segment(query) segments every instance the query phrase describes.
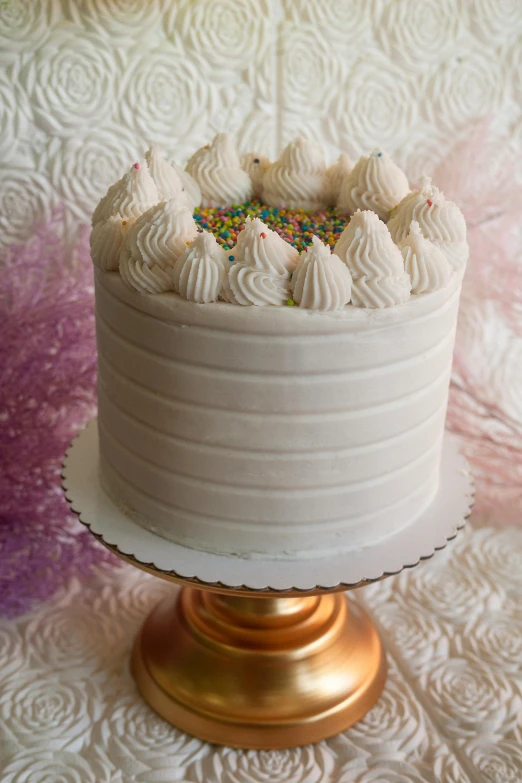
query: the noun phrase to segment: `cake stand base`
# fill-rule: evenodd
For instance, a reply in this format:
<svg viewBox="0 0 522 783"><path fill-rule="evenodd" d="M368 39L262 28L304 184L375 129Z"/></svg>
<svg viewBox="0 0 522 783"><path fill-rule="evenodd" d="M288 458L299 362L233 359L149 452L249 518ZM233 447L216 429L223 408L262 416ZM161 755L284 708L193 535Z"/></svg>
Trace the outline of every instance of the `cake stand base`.
<svg viewBox="0 0 522 783"><path fill-rule="evenodd" d="M294 598L240 597L221 595L193 588L183 588L178 594L161 602L148 617L135 644L132 662L133 673L143 698L166 720L182 730L214 743L253 749L284 748L316 742L346 729L360 719L376 702L384 686L386 675L386 663L380 638L368 615L356 605L349 605L344 594L336 593L319 596Z"/></svg>
<svg viewBox="0 0 522 783"><path fill-rule="evenodd" d="M342 591L362 587L430 558L458 534L471 510L473 487L466 464L453 438L445 436L442 453L439 490L431 506L410 526L364 549L336 553L320 558L289 561L239 558L202 552L166 540L139 526L111 501L100 485L98 466L99 456L96 426L94 422L72 443L63 466L63 486L72 509L105 546L129 564L182 587L181 591L159 605L147 619L136 641L132 663L133 673L144 699L166 720L185 731L215 743L254 749L285 748L315 742L344 730L362 717L376 702L385 684L386 666L381 641L370 619L357 605L348 602Z"/></svg>

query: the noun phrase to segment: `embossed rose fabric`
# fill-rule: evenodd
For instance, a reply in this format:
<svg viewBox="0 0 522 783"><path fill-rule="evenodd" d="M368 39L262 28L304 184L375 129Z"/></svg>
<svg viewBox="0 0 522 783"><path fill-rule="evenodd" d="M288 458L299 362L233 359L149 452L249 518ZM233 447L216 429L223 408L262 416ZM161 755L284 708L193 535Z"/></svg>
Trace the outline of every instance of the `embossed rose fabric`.
<svg viewBox="0 0 522 783"><path fill-rule="evenodd" d="M152 142L162 144L170 158L182 163L219 131L235 133L242 154L255 150L273 160L290 140L301 134L321 144L330 163L343 149L355 160L377 146L384 148L415 183L424 171L429 175L453 145L481 119L492 113L519 153L522 143L522 93L520 87L522 5L517 2L442 0L337 0L169 0L1 0L0 13L0 257L8 244L29 237L34 219L48 218L54 205L65 204L67 236L74 237L77 224L87 223L98 198L125 172L128 160L139 158Z"/></svg>
<svg viewBox="0 0 522 783"><path fill-rule="evenodd" d="M155 603L177 588L128 566L110 571L99 569L88 581L75 579L39 609L13 620L0 620L0 778L3 783L273 783L516 783L522 779L522 625L518 608L522 597L522 533L511 528L503 531L488 528L466 531L434 559L400 575L352 593L350 598L370 608L388 650L389 678L380 700L352 729L317 745L282 751L244 751L213 746L179 732L156 715L140 698L129 672L130 647L140 623Z"/></svg>
<svg viewBox="0 0 522 783"><path fill-rule="evenodd" d="M441 0L281 0L0 0L0 260L2 271L0 383L11 405L0 410L1 449L12 448L0 485L0 556L10 567L0 567L0 778L3 783L427 783L518 783L522 778L522 534L511 527L469 531L431 562L355 594L374 613L389 653L390 675L383 697L355 728L314 747L258 753L213 747L173 730L141 701L128 671L130 646L141 620L171 587L114 562L69 513L59 487L60 458L70 438L94 410L94 346L89 265L76 266L87 248L76 240L100 196L153 141L163 145L170 159L182 162L220 131L234 132L241 152L259 151L272 159L298 133L320 143L332 163L343 149L354 159L382 145L415 183L425 171L462 207L468 222L471 256L467 295L463 298L448 422L460 435L478 480L476 525L519 524L522 507L521 246L515 205L522 201L513 177L522 146L522 3L516 2Z"/></svg>

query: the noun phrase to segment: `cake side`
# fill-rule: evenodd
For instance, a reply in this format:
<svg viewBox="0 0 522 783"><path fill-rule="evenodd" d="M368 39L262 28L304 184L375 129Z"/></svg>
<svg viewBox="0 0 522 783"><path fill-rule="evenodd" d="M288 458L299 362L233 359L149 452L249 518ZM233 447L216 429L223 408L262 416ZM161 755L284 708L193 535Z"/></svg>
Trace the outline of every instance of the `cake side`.
<svg viewBox="0 0 522 783"><path fill-rule="evenodd" d="M294 557L313 556L370 544L411 523L431 501L438 486L438 472L462 274L454 272L448 285L426 296L412 296L406 303L380 310L349 307L331 312L276 307L242 308L221 303L193 304L172 293L144 296L127 288L118 274L96 270L96 312L99 359L99 422L102 483L115 502L129 511L137 521L165 537L185 545L216 552L246 556Z"/></svg>
<svg viewBox="0 0 522 783"><path fill-rule="evenodd" d="M171 164L153 147L107 193L94 212L90 254L96 268L96 315L99 356L99 422L102 483L111 497L141 524L165 537L198 549L248 557L312 557L368 545L409 524L427 507L436 493L460 287L468 252L465 221L459 209L425 177L413 192L404 174L379 148L353 164L346 154L328 169L319 146L300 137L291 141L274 164L252 152L240 159L229 134L220 134L191 157L185 171Z"/></svg>

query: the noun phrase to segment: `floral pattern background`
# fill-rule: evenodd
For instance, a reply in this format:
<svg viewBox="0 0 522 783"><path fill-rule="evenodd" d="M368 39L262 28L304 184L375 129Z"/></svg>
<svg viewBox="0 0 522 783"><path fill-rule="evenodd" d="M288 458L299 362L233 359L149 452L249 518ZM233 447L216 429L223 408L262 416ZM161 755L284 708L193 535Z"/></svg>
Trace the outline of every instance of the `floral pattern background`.
<svg viewBox="0 0 522 783"><path fill-rule="evenodd" d="M89 582L76 580L51 600L15 620L0 620L0 777L3 783L378 783L519 783L522 779L522 533L513 528L490 529L519 514L522 492L516 458L522 442L520 306L512 300L522 291L516 253L503 246L505 276L489 274L498 257L497 237L513 227L512 217L493 214L494 224L485 222L484 186L497 179L506 200L505 180L491 169L491 149L477 144L448 157L455 143L465 141L487 116L493 138L503 139L502 168L522 151L522 4L517 0L129 0L0 0L0 261L7 247L31 238L34 222L45 221L63 204L65 239L74 240L104 190L154 141L163 145L172 159L181 163L218 131L234 132L240 151L259 150L273 159L298 132L320 142L330 163L342 149L355 157L381 145L404 167L411 181L433 171L464 206L475 253L485 255L469 277L474 289L463 302L449 423L461 433L478 480L481 514L474 517L474 527L432 561L351 596L372 610L389 652L390 674L383 697L356 727L326 742L297 750L255 753L213 747L172 729L140 700L128 670L130 647L141 620L170 587L130 568L102 569ZM454 182L455 160L478 176Z"/></svg>
<svg viewBox="0 0 522 783"><path fill-rule="evenodd" d="M351 729L317 745L282 751L245 751L213 746L178 731L156 715L139 696L129 671L131 645L140 623L156 602L176 588L128 566L110 571L103 569L88 582L75 580L46 604L16 620L0 622L0 777L3 783L271 783L518 783L522 778L522 640L520 610L522 582L510 578L522 562L522 531L466 528L446 550L412 570L352 593L349 599L370 608L388 650L389 677L381 698L368 714ZM509 549L512 568L497 569Z"/></svg>
<svg viewBox="0 0 522 783"><path fill-rule="evenodd" d="M522 96L520 75L522 44L522 4L516 0L332 0L0 0L0 257L9 244L27 239L37 218L47 219L54 205L65 204L65 233L73 239L80 223L86 223L100 195L152 141L163 145L172 159L182 163L219 130L233 131L241 151L259 151L273 159L290 139L300 132L322 143L329 162L343 149L355 157L377 146L385 147L415 182L423 171L432 171L454 143L484 117L493 115L500 130L522 147Z"/></svg>

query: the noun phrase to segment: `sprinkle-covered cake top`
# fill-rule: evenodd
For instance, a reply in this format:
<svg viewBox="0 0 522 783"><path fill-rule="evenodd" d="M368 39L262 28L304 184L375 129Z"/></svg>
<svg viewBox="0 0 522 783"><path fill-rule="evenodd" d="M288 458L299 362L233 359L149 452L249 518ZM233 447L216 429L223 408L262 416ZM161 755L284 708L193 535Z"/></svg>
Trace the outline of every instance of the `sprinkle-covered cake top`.
<svg viewBox="0 0 522 783"><path fill-rule="evenodd" d="M320 147L300 137L289 144L274 164L255 152L239 157L229 134L218 134L214 141L194 153L185 170L168 162L159 148L154 147L106 192L92 216L91 255L94 264L106 272L119 273L126 284L141 294L158 294L172 291L197 304L208 304L218 301L245 306L295 306L315 310L335 310L349 306L380 308L404 303L412 294L425 295L446 285L456 269L463 269L468 255L464 219L459 209L424 178L419 189L411 192L406 177L384 152L377 149L354 164L345 152L327 169ZM403 247L407 237L411 247Z"/></svg>
<svg viewBox="0 0 522 783"><path fill-rule="evenodd" d="M324 243L333 248L345 227L347 222L346 215L340 215L335 207L315 212L307 212L302 209L292 210L281 207L270 207L259 201L252 201L245 204L219 208L196 207L194 211L194 219L199 229L211 231L225 250L232 250L237 240L238 234L244 227L247 217L259 218L271 229L300 252L310 246L314 235Z"/></svg>

